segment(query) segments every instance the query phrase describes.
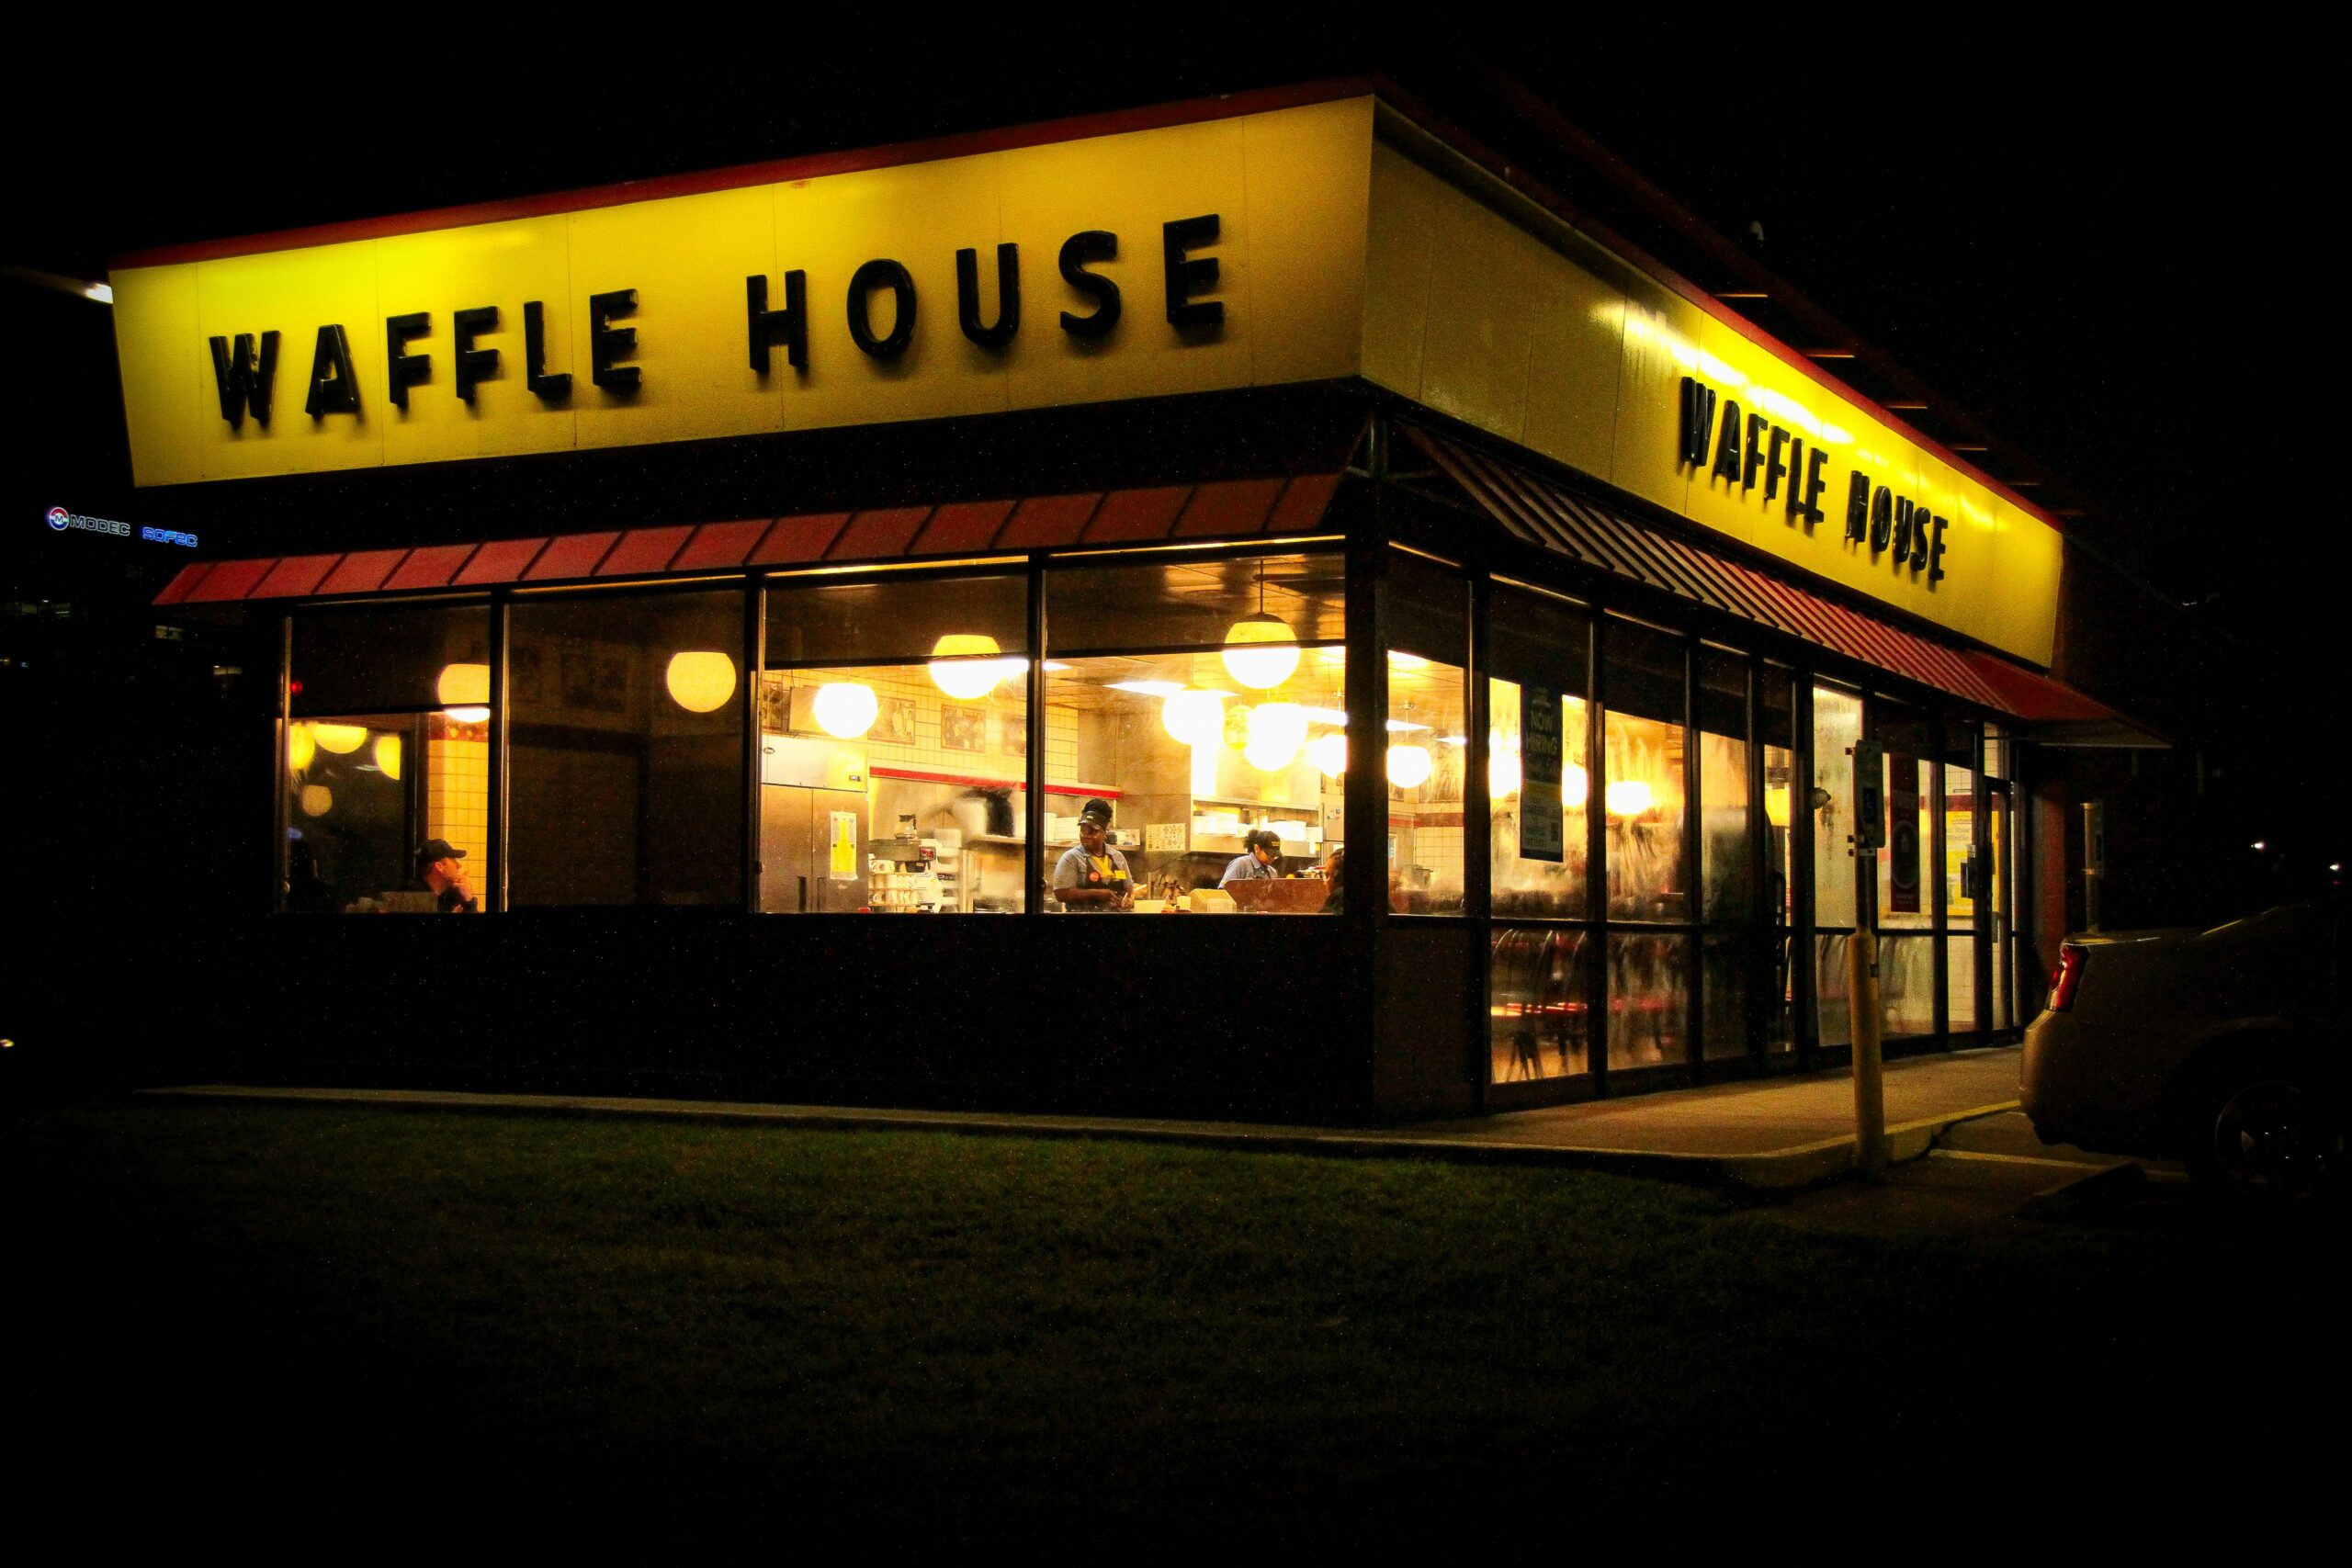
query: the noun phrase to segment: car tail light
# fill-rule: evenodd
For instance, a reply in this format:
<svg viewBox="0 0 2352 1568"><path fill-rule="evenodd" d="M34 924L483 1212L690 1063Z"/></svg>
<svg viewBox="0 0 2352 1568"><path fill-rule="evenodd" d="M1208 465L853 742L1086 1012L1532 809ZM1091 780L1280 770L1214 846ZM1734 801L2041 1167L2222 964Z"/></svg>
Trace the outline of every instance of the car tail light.
<svg viewBox="0 0 2352 1568"><path fill-rule="evenodd" d="M2061 946L2059 965L2052 976L2052 988L2048 1007L2053 1012L2070 1010L2086 959L2087 950L2081 944L2064 943Z"/></svg>

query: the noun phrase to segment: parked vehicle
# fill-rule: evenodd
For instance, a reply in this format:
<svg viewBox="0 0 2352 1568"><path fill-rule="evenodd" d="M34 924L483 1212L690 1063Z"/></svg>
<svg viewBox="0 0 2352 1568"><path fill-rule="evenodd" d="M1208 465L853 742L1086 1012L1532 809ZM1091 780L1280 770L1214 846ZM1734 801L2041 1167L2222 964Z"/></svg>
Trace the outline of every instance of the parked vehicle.
<svg viewBox="0 0 2352 1568"><path fill-rule="evenodd" d="M2211 929L2077 936L2064 942L2046 1008L2025 1032L2022 1106L2042 1140L2132 1156L2181 1158L2200 1185L2222 1196L2257 1203L2340 1200L2345 1187L2346 1111L2352 1094L2352 901L2340 892Z"/></svg>

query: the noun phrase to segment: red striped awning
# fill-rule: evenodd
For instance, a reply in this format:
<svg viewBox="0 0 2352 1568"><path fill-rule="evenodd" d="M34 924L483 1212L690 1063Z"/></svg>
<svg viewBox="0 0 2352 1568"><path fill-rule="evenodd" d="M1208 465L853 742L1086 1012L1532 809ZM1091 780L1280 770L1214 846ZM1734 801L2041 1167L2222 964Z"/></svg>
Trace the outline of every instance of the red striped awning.
<svg viewBox="0 0 2352 1568"><path fill-rule="evenodd" d="M1317 530L1340 484L1338 471L1290 476L740 520L445 545L194 564L183 569L153 601L158 605L311 596L345 596L494 585L643 578L776 566L865 562L1106 544L1292 536Z"/></svg>
<svg viewBox="0 0 2352 1568"><path fill-rule="evenodd" d="M1416 443L1482 508L1514 536L1619 577L1669 592L1955 695L1987 709L2034 720L2054 698L2038 693L2058 694L2112 720L2117 716L2052 681L1983 654L1946 647L1747 567L1657 533L1523 471L1494 461L1455 442L1419 430L1408 430Z"/></svg>

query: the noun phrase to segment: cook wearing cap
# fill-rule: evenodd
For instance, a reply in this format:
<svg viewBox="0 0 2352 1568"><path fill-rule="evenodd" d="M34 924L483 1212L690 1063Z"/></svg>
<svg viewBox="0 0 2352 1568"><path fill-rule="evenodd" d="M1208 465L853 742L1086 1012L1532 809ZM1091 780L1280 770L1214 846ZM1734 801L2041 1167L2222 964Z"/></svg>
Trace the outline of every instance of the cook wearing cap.
<svg viewBox="0 0 2352 1568"><path fill-rule="evenodd" d="M1255 828L1243 836L1244 852L1228 863L1220 878L1220 886L1240 881L1271 880L1279 878L1280 839L1272 830Z"/></svg>
<svg viewBox="0 0 2352 1568"><path fill-rule="evenodd" d="M1064 852L1056 863L1050 882L1051 893L1069 912L1114 912L1131 908L1135 891L1128 866L1121 852L1108 843L1108 830L1114 815L1111 805L1101 798L1089 798L1082 807L1079 820L1079 842Z"/></svg>
<svg viewBox="0 0 2352 1568"><path fill-rule="evenodd" d="M463 861L467 852L438 837L426 840L416 851L415 862L419 877L435 895L438 912L479 912L479 901L468 889Z"/></svg>

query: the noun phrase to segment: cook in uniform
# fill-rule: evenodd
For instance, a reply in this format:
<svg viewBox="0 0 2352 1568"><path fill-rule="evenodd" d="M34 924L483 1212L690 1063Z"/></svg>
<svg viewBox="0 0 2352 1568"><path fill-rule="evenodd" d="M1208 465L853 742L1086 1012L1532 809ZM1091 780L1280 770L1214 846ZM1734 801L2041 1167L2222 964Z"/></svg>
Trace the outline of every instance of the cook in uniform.
<svg viewBox="0 0 2352 1568"><path fill-rule="evenodd" d="M1071 912L1115 912L1131 908L1135 891L1128 866L1121 852L1107 841L1114 808L1102 798L1089 798L1082 807L1079 822L1079 842L1065 852L1057 862L1050 881L1051 890L1065 910Z"/></svg>
<svg viewBox="0 0 2352 1568"><path fill-rule="evenodd" d="M1277 864L1280 855L1280 839L1272 830L1256 828L1243 836L1244 852L1230 861L1221 875L1219 886L1224 886L1238 881L1278 880L1281 874Z"/></svg>

